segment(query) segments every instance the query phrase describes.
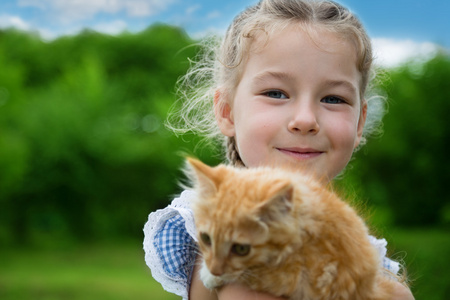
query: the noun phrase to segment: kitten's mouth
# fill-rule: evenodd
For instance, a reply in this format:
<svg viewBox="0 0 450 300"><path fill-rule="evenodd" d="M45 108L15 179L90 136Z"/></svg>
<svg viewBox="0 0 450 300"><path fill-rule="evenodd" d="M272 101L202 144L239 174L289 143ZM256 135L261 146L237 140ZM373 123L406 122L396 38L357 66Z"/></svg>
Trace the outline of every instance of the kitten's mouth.
<svg viewBox="0 0 450 300"><path fill-rule="evenodd" d="M225 283L231 283L237 281L240 276L240 274L222 274L224 275L216 276L215 277L220 279L221 280Z"/></svg>
<svg viewBox="0 0 450 300"><path fill-rule="evenodd" d="M296 159L301 160L306 160L318 157L319 156L325 152L317 150L316 149L308 148L275 148L279 151Z"/></svg>

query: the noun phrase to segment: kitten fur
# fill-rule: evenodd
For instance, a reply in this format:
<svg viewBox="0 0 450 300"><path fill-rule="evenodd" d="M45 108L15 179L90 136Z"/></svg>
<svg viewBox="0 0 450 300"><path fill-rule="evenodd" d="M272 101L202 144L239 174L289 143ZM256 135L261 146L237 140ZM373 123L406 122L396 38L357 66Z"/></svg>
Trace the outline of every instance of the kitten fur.
<svg viewBox="0 0 450 300"><path fill-rule="evenodd" d="M222 165L210 167L195 159L188 158L188 176L193 180L198 199L192 204L198 235L199 246L203 259L200 275L201 279L207 288L213 289L228 283L239 283L247 286L253 290L297 300L330 300L334 299L383 300L389 299L394 282L384 276L379 255L368 239L368 229L363 221L350 206L333 193L309 176L297 172L273 168L256 168L246 169Z"/></svg>

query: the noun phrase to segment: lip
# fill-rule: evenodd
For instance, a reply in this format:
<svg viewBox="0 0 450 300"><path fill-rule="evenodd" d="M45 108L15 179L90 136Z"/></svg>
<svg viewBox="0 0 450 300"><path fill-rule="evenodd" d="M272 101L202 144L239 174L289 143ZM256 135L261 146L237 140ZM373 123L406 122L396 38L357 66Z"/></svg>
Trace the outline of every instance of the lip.
<svg viewBox="0 0 450 300"><path fill-rule="evenodd" d="M306 160L318 157L319 156L325 152L311 148L302 148L295 147L291 148L275 148L282 153L292 157L299 160Z"/></svg>

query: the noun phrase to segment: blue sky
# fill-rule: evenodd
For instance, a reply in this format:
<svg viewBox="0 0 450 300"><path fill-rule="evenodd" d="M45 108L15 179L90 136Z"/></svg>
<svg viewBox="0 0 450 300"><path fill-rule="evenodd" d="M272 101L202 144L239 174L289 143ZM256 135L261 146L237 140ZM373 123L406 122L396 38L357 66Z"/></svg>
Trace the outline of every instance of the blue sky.
<svg viewBox="0 0 450 300"><path fill-rule="evenodd" d="M156 21L184 27L192 37L199 37L209 32L222 34L234 16L248 5L256 4L257 0L228 0L222 1L200 0L1 0L0 5L0 28L15 27L25 30L37 31L48 40L66 34L74 34L87 27L102 32L114 34L127 30L133 32L140 31ZM450 49L450 0L337 0L342 4L348 7L358 15L368 30L381 61L388 65L418 55L430 55L438 46Z"/></svg>

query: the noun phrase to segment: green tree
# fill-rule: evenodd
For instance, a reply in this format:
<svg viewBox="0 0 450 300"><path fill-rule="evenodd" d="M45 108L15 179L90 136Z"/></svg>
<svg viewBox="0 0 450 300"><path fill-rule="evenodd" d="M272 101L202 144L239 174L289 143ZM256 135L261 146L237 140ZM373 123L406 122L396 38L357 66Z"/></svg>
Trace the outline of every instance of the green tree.
<svg viewBox="0 0 450 300"><path fill-rule="evenodd" d="M63 239L67 237L82 240L112 236L128 236L139 237L148 213L167 204L172 194L176 193L182 159L178 154L179 149L194 149L196 138L187 143L166 130L163 124L169 109L175 100L173 91L177 78L185 72L188 66L188 57L193 57L197 51L193 41L180 29L156 24L137 34L126 33L115 37L88 31L72 37L63 37L51 42L43 42L37 36L10 30L1 32L0 39L0 63L0 169L0 243Z"/></svg>
<svg viewBox="0 0 450 300"><path fill-rule="evenodd" d="M447 97L450 93L450 58L446 53L442 53L427 62L412 62L397 69L389 70L389 81L382 87L388 95L388 112L384 120L384 133L381 138L370 141L366 148L356 155L360 157L354 161L354 169L350 171L359 182L367 197L376 204L388 206L392 210L396 224L406 226L429 225L441 224L444 210L450 203L447 183L450 178L447 168L450 164L450 160L447 150L450 143L450 134L448 116L450 109L450 102Z"/></svg>

